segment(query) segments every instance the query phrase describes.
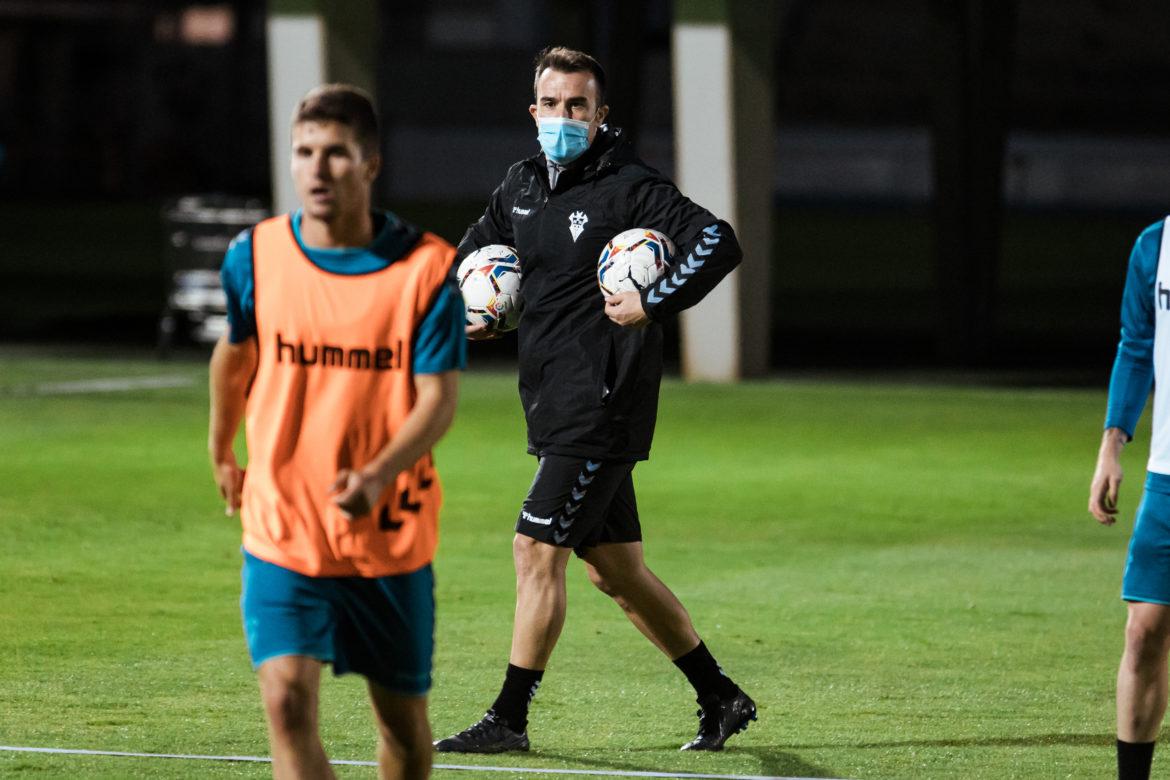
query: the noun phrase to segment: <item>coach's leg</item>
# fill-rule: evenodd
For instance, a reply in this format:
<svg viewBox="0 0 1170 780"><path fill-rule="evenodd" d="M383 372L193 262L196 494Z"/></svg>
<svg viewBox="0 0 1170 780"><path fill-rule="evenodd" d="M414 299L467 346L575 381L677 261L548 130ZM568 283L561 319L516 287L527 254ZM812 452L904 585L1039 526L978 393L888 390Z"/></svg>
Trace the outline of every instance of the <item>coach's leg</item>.
<svg viewBox="0 0 1170 780"><path fill-rule="evenodd" d="M483 718L465 730L435 743L436 750L442 752L493 753L528 750L530 746L526 732L529 707L564 624L566 609L565 573L570 549L557 547L518 533L514 538L513 551L516 575L516 604L509 664L499 694Z"/></svg>
<svg viewBox="0 0 1170 780"><path fill-rule="evenodd" d="M588 549L584 552L587 574L596 587L615 601L635 626L666 655L673 660L695 649L700 640L688 613L676 596L645 564L642 542L603 544Z"/></svg>
<svg viewBox="0 0 1170 780"><path fill-rule="evenodd" d="M565 578L567 563L571 550L540 542L521 534L515 534L513 548L516 577L516 604L510 662L515 666L532 670L544 670L564 625L567 600Z"/></svg>
<svg viewBox="0 0 1170 780"><path fill-rule="evenodd" d="M677 598L645 565L641 542L602 544L584 551L589 576L594 585L615 600L638 629L667 655L693 686L703 714L696 737L683 746L683 750L721 750L729 737L747 727L749 721L756 719L756 704L726 675L699 637L687 612Z"/></svg>
<svg viewBox="0 0 1170 780"><path fill-rule="evenodd" d="M267 719L273 762L273 776L279 780L334 778L333 774L318 733L318 698L321 662L311 657L295 656L278 656L265 662L258 668L258 676Z"/></svg>
<svg viewBox="0 0 1170 780"><path fill-rule="evenodd" d="M380 780L418 780L430 776L432 760L432 737L427 717L427 700L425 696L405 696L393 693L370 681L368 685L379 732L378 757Z"/></svg>
<svg viewBox="0 0 1170 780"><path fill-rule="evenodd" d="M570 550L534 540L522 534L515 534L513 545L517 590L512 645L504 682L488 713L503 722L510 732L492 727L491 734L483 737L494 749L528 750L526 732L529 708L564 624L566 611L566 596L565 573ZM443 742L439 749L447 749Z"/></svg>

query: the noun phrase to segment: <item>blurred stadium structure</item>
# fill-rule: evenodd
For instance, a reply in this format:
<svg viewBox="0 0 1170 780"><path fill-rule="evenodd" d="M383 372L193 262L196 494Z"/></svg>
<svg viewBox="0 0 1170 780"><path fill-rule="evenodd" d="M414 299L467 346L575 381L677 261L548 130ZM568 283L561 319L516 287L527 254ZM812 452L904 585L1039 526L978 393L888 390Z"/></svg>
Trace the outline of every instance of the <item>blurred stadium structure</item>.
<svg viewBox="0 0 1170 780"><path fill-rule="evenodd" d="M158 348L165 355L177 341L189 340L199 343L215 343L227 329L227 300L219 278L219 269L227 249L237 234L269 216L269 211L259 200L220 195L216 196L184 196L167 205L163 213L166 235L167 277L169 290L159 324Z"/></svg>
<svg viewBox="0 0 1170 780"><path fill-rule="evenodd" d="M1140 228L1164 215L1170 203L1170 30L1158 0L786 0L774 3L766 32L774 60L771 189L771 365L881 365L1106 366L1115 340L1117 303L1129 247ZM676 174L671 30L680 13L752 13L755 0L646 0L433 0L331 4L303 0L184 2L173 0L0 0L0 315L0 338L152 341L170 283L164 204L184 195L215 193L271 202L266 21L270 12L342 7L377 21L370 45L346 48L354 33L341 19L331 55L370 66L385 120L387 171L378 189L384 204L455 241L510 163L536 151L525 110L530 100L529 65L534 52L552 41L593 50L610 70L614 122L629 129L649 163ZM332 62L331 75L356 65Z"/></svg>

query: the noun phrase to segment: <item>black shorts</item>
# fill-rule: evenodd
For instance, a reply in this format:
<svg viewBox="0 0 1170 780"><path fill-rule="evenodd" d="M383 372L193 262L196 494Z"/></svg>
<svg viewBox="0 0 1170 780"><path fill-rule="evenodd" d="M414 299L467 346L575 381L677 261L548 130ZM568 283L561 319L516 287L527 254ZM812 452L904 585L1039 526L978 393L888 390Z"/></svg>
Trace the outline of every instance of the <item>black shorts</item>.
<svg viewBox="0 0 1170 780"><path fill-rule="evenodd" d="M638 542L642 539L632 478L633 462L611 462L559 455L544 455L540 459L535 477L516 524L516 532L547 544L574 549L580 556L586 548L601 544Z"/></svg>

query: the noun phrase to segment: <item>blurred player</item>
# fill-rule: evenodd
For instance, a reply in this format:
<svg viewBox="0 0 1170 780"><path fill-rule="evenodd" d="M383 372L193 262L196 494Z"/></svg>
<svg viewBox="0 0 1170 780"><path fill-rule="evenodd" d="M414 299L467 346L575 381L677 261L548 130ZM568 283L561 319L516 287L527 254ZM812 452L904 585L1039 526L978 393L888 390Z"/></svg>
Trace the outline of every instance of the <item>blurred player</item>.
<svg viewBox="0 0 1170 780"><path fill-rule="evenodd" d="M229 513L241 508L244 552L242 610L249 651L258 675L268 722L275 777L333 777L317 730L318 692L322 663L332 663L334 673L356 672L366 678L379 733L378 756L382 778L427 777L433 752L426 710L433 650L433 556L441 491L429 451L448 428L455 410L458 372L466 360L462 300L451 276L454 247L387 212L371 212L371 186L379 170L377 121L369 99L354 87L326 84L301 100L292 123L292 174L301 209L260 223L239 236L228 250L221 273L229 304L229 333L217 344L211 360L210 452L215 478ZM246 420L247 474L237 465L232 443L242 418Z"/></svg>
<svg viewBox="0 0 1170 780"><path fill-rule="evenodd" d="M1154 391L1153 434L1144 492L1130 542L1122 589L1128 612L1124 650L1117 678L1117 741L1118 777L1125 780L1149 777L1155 743L1167 705L1167 661L1170 650L1170 319L1170 249L1163 221L1148 227L1138 238L1130 258L1121 311L1121 338L1111 378L1105 429L1090 490L1089 510L1101 524L1113 525L1118 511L1118 489L1123 477L1119 453L1132 437L1153 383Z"/></svg>
<svg viewBox="0 0 1170 780"><path fill-rule="evenodd" d="M500 694L482 719L464 731L435 743L438 751L491 752L528 749L527 711L560 633L566 614L565 573L570 552L582 558L592 583L616 601L636 627L678 666L695 688L701 712L698 734L683 750L721 750L726 739L756 717L755 703L722 671L698 635L682 603L645 565L632 474L636 462L648 458L655 421L662 366L662 321L699 301L740 261L741 253L731 227L680 194L672 183L637 159L620 129L606 126L605 74L592 56L558 47L537 55L532 114L543 153L513 165L490 199L483 217L470 227L459 246L461 256L489 244L514 245L521 260L525 314L519 325L520 391L528 428L529 452L540 458L536 476L517 520L513 549L517 580L517 599L510 660ZM627 291L602 300L596 281L597 258L607 242L618 233L635 227L656 229L672 237L681 250L674 280L667 278L639 294ZM489 335L472 328L472 339Z"/></svg>

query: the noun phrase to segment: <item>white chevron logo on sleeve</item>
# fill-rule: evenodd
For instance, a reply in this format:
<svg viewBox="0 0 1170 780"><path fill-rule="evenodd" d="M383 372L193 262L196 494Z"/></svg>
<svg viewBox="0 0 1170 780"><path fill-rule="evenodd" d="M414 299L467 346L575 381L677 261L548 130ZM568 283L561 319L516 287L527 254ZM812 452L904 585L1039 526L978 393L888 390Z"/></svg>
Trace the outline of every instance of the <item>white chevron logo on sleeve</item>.
<svg viewBox="0 0 1170 780"><path fill-rule="evenodd" d="M682 263L678 264L670 276L659 281L656 286L649 290L646 299L649 304L657 304L663 301L665 296L669 295L684 285L689 278L694 275L696 271L705 265L705 258L713 253L713 247L719 243L721 238L718 226L714 225L703 230L702 242L695 245L692 251Z"/></svg>

